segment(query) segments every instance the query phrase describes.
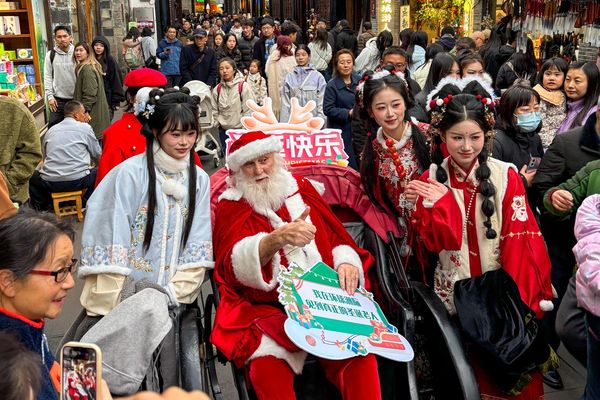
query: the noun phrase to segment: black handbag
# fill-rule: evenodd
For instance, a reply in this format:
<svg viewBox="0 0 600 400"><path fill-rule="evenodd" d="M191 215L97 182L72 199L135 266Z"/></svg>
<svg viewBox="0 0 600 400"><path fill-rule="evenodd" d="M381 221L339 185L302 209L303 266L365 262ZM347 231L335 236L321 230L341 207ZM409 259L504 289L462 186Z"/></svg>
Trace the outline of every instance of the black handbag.
<svg viewBox="0 0 600 400"><path fill-rule="evenodd" d="M145 61L145 65L148 69L149 68L157 70L159 69L158 63L156 61L156 57L154 56L149 56Z"/></svg>
<svg viewBox="0 0 600 400"><path fill-rule="evenodd" d="M501 268L476 277L457 281L454 288L454 301L461 327L465 335L474 345L482 359L482 366L492 373L499 388L507 393L512 392L523 383L522 376L536 369L550 358L550 348L541 331L534 312L522 301L516 284L508 273Z"/></svg>

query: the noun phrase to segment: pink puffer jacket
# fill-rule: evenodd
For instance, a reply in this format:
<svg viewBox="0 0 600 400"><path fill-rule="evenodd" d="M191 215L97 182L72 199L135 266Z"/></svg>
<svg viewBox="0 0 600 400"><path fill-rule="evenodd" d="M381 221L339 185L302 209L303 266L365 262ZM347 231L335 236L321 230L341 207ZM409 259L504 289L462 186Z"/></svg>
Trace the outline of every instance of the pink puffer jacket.
<svg viewBox="0 0 600 400"><path fill-rule="evenodd" d="M600 316L600 194L596 194L587 198L579 208L576 219L575 228L575 235L578 241L573 249L579 268L576 275L576 291L579 306L584 308L596 316Z"/></svg>

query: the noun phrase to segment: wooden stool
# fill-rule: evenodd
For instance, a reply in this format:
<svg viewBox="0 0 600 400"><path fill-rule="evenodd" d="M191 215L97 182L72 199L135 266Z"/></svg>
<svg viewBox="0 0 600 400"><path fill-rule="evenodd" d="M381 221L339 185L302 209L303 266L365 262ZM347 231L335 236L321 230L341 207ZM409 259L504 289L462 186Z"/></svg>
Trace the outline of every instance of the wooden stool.
<svg viewBox="0 0 600 400"><path fill-rule="evenodd" d="M76 215L79 222L83 221L82 203L82 199L83 191L80 191L52 193L51 195L53 200L54 211L58 218L61 219L61 217L72 215ZM61 206L61 203L68 202L72 202L74 201L76 205L65 205Z"/></svg>

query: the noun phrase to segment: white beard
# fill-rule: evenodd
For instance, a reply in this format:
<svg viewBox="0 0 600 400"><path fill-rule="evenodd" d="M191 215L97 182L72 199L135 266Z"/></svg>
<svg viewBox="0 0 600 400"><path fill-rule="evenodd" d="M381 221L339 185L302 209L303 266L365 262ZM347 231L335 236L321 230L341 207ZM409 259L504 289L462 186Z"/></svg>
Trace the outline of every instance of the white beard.
<svg viewBox="0 0 600 400"><path fill-rule="evenodd" d="M277 162L268 178L266 182L261 183L257 183L255 178L251 178L246 176L242 170L235 174L235 187L242 192L242 197L256 210L271 210L276 211L284 204L290 184L290 180L294 180L292 176L285 168L282 163Z"/></svg>

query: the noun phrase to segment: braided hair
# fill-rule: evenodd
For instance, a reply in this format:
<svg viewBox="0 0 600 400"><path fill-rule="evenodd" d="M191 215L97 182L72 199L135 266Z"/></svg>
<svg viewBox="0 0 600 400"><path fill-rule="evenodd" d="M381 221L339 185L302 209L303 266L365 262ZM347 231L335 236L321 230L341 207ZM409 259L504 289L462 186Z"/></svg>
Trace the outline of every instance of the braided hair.
<svg viewBox="0 0 600 400"><path fill-rule="evenodd" d="M491 174L487 161L489 155L488 146L492 138L488 133L493 131L493 124L485 114L490 112L486 107L481 98L487 98L492 94L477 81L473 79L464 86L445 82L441 82L444 84L434 96L439 99L444 99L451 95L451 99L445 105L445 110L441 118L434 126L441 133L433 135L434 149L432 156L432 162L438 165L435 178L439 182L444 183L448 181L448 175L441 165L444 159L441 149L442 140L441 136L455 125L464 121L471 121L477 124L485 134L484 146L478 156L479 165L475 172L475 176L479 182L480 192L484 198L481 208L482 212L486 218L484 225L486 229L486 238L491 239L497 238L497 232L493 229L491 219L495 211L495 207L491 197L495 195L497 189L489 179Z"/></svg>
<svg viewBox="0 0 600 400"><path fill-rule="evenodd" d="M395 74L393 65L389 64L382 68L391 74L379 79L374 79L375 74L371 71L367 71L363 77L363 100L360 115L362 120L368 121L367 126L370 131L365 144L362 150L361 157L360 171L362 183L369 198L378 208L384 211L390 211L397 213L396 207L388 196L382 180L378 179L378 169L376 165L376 156L373 149L373 142L376 138L376 131L378 126L370 111L374 97L384 89L389 88L400 94L405 104L404 121L411 121L407 111L415 105L408 93L406 82ZM424 135L416 126L412 126L413 132L412 138L417 160L423 169L429 168L430 160L428 147ZM382 195L384 205L380 204L375 195L375 182L379 182L379 191Z"/></svg>
<svg viewBox="0 0 600 400"><path fill-rule="evenodd" d="M196 96L190 96L189 88L169 89L165 91L161 89L155 89L150 92L148 101L146 105L146 112L138 114L137 117L142 125L141 132L146 138L146 150L147 168L149 177L148 184L148 215L143 244L144 251L148 250L151 242L154 225L154 216L157 198L156 193L156 173L154 159L153 144L156 139L160 146L160 137L166 132L178 129L183 130L194 130L200 132L198 121L200 99ZM190 232L195 212L197 174L193 149L189 153L188 210L183 234L182 249L186 245Z"/></svg>

